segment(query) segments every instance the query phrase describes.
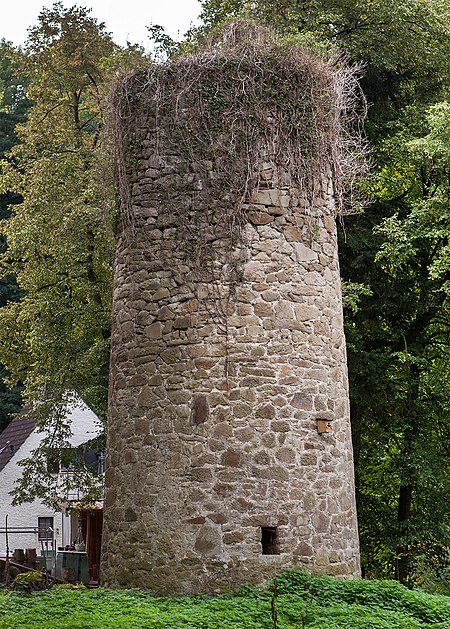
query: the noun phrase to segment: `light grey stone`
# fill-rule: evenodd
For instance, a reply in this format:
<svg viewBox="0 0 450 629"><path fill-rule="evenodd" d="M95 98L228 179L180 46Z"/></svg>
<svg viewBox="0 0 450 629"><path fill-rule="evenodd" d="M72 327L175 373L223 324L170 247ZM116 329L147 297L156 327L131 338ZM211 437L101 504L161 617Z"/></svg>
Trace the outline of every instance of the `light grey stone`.
<svg viewBox="0 0 450 629"><path fill-rule="evenodd" d="M297 262L301 263L306 262L314 262L318 261L318 257L317 253L302 243L299 242L294 244L295 253Z"/></svg>

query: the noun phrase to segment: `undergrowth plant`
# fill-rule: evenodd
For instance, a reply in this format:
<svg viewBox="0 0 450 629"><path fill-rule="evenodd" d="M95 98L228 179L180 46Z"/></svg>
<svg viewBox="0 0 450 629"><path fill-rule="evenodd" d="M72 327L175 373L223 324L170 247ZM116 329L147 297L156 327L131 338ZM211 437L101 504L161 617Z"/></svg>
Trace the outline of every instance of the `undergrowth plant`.
<svg viewBox="0 0 450 629"><path fill-rule="evenodd" d="M10 592L0 592L0 629L7 629L182 629L273 629L273 587L271 583L260 589L246 584L230 595L165 598L158 598L142 590L68 589L57 586L48 591L25 594ZM277 629L447 629L450 625L450 601L448 597L427 594L421 591L411 591L394 581L337 580L330 577L314 577L304 572L292 570L277 575Z"/></svg>

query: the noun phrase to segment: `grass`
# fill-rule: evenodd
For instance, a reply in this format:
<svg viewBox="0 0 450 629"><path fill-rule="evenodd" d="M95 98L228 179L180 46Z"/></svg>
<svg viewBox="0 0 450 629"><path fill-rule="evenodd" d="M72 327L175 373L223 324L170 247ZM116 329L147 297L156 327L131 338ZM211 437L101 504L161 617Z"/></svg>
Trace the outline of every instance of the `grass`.
<svg viewBox="0 0 450 629"><path fill-rule="evenodd" d="M4 591L0 593L0 629L224 629L273 629L270 588L262 592L246 584L232 595L167 598L158 598L140 590L98 590L54 588L48 591L26 594ZM313 577L300 571L287 571L278 576L278 629L450 629L450 598L407 589L396 582L388 581L340 581L327 577Z"/></svg>

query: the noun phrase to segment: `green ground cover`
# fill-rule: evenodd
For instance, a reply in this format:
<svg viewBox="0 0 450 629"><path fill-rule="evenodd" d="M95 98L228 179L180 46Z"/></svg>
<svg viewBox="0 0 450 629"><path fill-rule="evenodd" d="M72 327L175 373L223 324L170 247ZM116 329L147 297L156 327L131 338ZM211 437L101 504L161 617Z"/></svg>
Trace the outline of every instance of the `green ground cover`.
<svg viewBox="0 0 450 629"><path fill-rule="evenodd" d="M57 586L51 590L26 594L7 591L0 592L0 629L201 629L273 629L271 606L272 593L270 586L264 592L245 585L232 595L167 598L158 598L140 590L66 589ZM279 629L429 629L450 629L450 598L407 589L398 583L390 581L340 581L327 577L313 577L303 572L288 571L278 576L278 597L276 603Z"/></svg>

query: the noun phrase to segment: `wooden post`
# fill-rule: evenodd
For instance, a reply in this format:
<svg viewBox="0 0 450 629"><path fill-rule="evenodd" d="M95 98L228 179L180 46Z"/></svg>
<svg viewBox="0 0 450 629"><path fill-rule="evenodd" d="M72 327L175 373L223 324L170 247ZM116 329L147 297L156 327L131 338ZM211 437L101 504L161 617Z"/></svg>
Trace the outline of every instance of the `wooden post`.
<svg viewBox="0 0 450 629"><path fill-rule="evenodd" d="M10 586L10 570L9 547L8 524L8 515L6 515L5 518L5 533L6 551L5 572L4 577L5 575L5 582L6 586Z"/></svg>
<svg viewBox="0 0 450 629"><path fill-rule="evenodd" d="M273 624L273 629L278 629L277 616L277 606L276 608L278 592L277 589L277 577L275 574L273 582L273 593L271 603L272 618Z"/></svg>

